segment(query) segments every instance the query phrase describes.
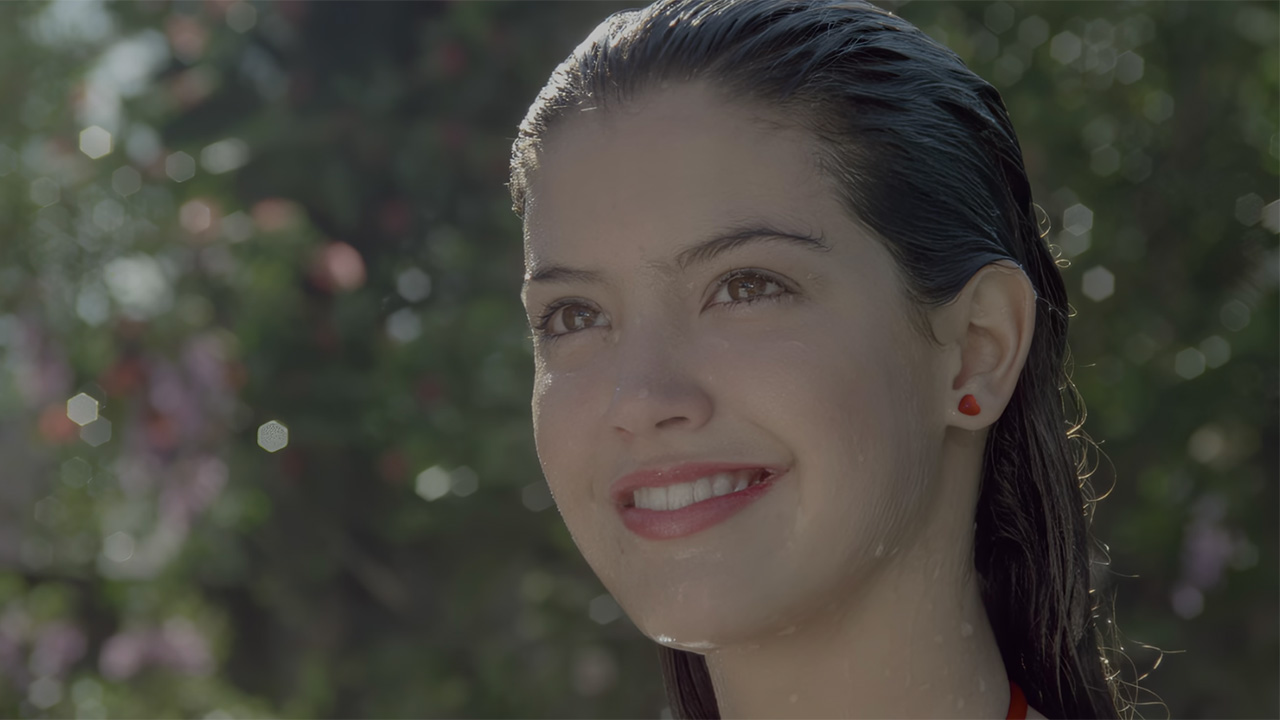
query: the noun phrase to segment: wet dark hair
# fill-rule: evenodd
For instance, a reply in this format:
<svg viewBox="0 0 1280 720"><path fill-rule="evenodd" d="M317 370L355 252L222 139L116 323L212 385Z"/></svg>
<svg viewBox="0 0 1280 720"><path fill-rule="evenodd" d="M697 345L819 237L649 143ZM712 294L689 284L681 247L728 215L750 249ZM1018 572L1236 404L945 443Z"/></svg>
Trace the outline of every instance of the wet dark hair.
<svg viewBox="0 0 1280 720"><path fill-rule="evenodd" d="M1009 677L1023 688L1030 704L1050 718L1116 718L1131 713L1112 659L1114 627L1093 584L1092 568L1106 552L1089 531L1095 499L1085 467L1093 441L1081 430L1086 411L1068 373L1067 325L1070 310L1061 272L1038 220L1017 137L998 91L966 67L958 56L894 14L859 0L661 0L648 7L610 15L554 72L525 117L513 148L510 186L515 210L522 218L529 181L548 130L571 110L622 103L665 82L702 81L729 97L809 132L818 140L819 162L852 217L882 241L913 301L918 329L935 343L924 310L951 302L980 268L1007 258L1021 265L1037 293L1035 331L1026 362L1009 403L987 436L975 523L974 560L982 598ZM659 645L662 671L673 713L678 719L720 717L704 656ZM1078 409L1078 418L1068 421L1064 398Z"/></svg>

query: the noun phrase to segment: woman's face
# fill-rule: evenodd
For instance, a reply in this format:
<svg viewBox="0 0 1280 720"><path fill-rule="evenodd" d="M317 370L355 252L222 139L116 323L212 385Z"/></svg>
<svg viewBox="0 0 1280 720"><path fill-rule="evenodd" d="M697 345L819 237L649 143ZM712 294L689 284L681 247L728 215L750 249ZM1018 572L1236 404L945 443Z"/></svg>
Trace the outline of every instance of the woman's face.
<svg viewBox="0 0 1280 720"><path fill-rule="evenodd" d="M691 651L720 647L800 626L812 612L853 600L921 529L945 427L941 404L951 391L932 346L911 328L906 297L886 251L850 218L816 168L814 146L803 132L766 126L744 107L725 104L700 85L680 85L642 96L620 110L576 112L553 127L531 180L526 212L526 308L534 325L546 314L548 335L535 341L536 377L532 406L537 453L560 513L585 559L639 629L657 642ZM616 480L639 470L665 469L690 463L748 464L776 471L766 491L718 523L677 537L647 538L629 528L611 491ZM741 240L685 251L735 232Z"/></svg>

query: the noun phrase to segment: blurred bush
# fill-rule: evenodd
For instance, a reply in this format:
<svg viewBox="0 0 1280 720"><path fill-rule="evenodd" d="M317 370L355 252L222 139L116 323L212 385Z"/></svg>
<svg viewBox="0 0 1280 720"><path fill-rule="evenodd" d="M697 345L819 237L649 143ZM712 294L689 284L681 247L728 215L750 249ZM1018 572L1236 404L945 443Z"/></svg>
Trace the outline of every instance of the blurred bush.
<svg viewBox="0 0 1280 720"><path fill-rule="evenodd" d="M622 615L572 546L540 474L528 424L532 366L519 299L520 231L504 187L509 146L523 112L556 63L619 3L78 2L0 3L0 219L0 715L30 717L641 717L665 713L655 650ZM957 51L1004 93L1073 298L1074 377L1091 410L1086 429L1103 444L1094 486L1107 490L1094 526L1113 554L1101 577L1138 677L1163 661L1143 682L1146 717L1277 717L1277 294L1278 256L1277 13L1274 3L883 3Z"/></svg>

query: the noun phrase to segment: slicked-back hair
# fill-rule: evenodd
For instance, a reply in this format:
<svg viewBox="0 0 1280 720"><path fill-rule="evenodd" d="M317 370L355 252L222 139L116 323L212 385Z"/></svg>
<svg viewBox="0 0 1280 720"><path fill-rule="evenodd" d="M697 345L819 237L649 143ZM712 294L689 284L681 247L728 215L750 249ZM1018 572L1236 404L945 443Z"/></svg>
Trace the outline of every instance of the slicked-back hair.
<svg viewBox="0 0 1280 720"><path fill-rule="evenodd" d="M522 217L545 135L566 114L590 107L605 111L667 83L700 81L736 102L811 133L819 149L819 165L851 218L885 246L911 299L917 331L935 343L924 311L950 303L980 268L1006 258L1020 265L1037 292L1035 330L1027 360L1009 402L987 436L975 522L974 563L984 604L1009 677L1023 688L1030 704L1050 718L1118 718L1130 712L1110 657L1114 630L1090 572L1106 552L1089 534L1095 498L1084 466L1093 441L1081 430L1086 412L1068 372L1067 324L1070 311L1061 272L1040 227L1018 141L1000 94L951 51L894 14L860 0L661 0L647 7L611 15L556 69L522 121L512 152L510 188L515 212ZM659 645L657 651L673 715L678 718L720 718L704 656ZM1078 417L1068 419L1068 400Z"/></svg>

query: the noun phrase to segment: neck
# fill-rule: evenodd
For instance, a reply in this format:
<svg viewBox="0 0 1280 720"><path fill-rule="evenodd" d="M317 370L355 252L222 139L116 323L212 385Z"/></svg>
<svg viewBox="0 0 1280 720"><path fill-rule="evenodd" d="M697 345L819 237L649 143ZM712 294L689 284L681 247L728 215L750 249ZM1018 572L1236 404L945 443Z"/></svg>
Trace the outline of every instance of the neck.
<svg viewBox="0 0 1280 720"><path fill-rule="evenodd" d="M832 593L837 599L794 627L772 631L748 644L715 649L705 656L722 717L747 718L890 717L935 718L1005 718L1010 702L1009 681L981 599L972 561L972 524L947 518L972 518L973 490L965 501L961 483L943 476L929 517L921 523L940 522L939 531L893 551L875 578L859 578L860 587Z"/></svg>

